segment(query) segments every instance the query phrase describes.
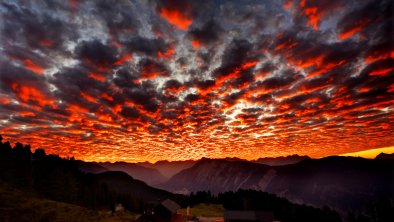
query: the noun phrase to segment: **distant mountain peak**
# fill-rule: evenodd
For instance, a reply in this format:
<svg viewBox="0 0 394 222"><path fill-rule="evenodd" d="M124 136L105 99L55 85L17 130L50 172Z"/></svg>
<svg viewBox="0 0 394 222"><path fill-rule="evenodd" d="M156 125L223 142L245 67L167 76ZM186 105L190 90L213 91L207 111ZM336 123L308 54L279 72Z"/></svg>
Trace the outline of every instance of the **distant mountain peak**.
<svg viewBox="0 0 394 222"><path fill-rule="evenodd" d="M384 153L383 152L379 154L374 158L377 159L394 159L394 153L390 154Z"/></svg>
<svg viewBox="0 0 394 222"><path fill-rule="evenodd" d="M297 154L293 154L293 155L284 156L274 157L268 157L260 158L254 161L254 162L258 163L263 164L274 166L284 165L293 164L306 160L311 159L309 156L301 156Z"/></svg>

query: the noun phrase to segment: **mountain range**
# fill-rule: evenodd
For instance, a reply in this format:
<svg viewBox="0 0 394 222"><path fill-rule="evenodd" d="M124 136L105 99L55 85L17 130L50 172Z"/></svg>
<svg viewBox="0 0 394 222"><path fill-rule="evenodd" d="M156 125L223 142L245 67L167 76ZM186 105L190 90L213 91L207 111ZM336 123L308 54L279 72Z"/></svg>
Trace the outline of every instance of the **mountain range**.
<svg viewBox="0 0 394 222"><path fill-rule="evenodd" d="M351 210L363 210L367 204L382 196L394 197L394 159L392 154L380 154L374 159L368 159L353 157L343 157L335 156L318 159L312 159L306 156L293 156L274 158L263 158L253 161L248 161L236 158L216 159L203 158L197 161L178 161L174 162L162 161L155 163L96 163L82 164L85 171L102 173L104 169L122 171L137 179L144 181L151 186L175 193L184 194L201 191L209 191L214 194L241 189L249 189L263 191L278 195L300 204L308 204L318 207L328 206L343 212Z"/></svg>
<svg viewBox="0 0 394 222"><path fill-rule="evenodd" d="M169 179L183 170L191 167L195 165L198 161L191 160L181 161L165 161L159 161L155 163L145 162L134 163L120 162L113 162L115 163L107 162L85 162L81 161L80 165L80 169L86 172L92 173L96 174L108 171L122 171L126 173L136 179L141 180L152 186L158 185L163 183L169 180ZM263 164L273 166L292 164L299 162L306 159L310 159L310 157L306 156L291 155L286 157L274 157L260 158L251 162ZM225 158L224 160L231 162L248 161L243 159L237 158Z"/></svg>
<svg viewBox="0 0 394 222"><path fill-rule="evenodd" d="M130 176L136 179L141 180L152 186L158 185L163 183L167 181L174 175L178 173L183 170L193 166L197 162L191 160L189 161L159 161L155 163L144 162L138 163L116 162L113 163L109 162L86 162L80 161L79 167L82 171L95 174L101 173L109 171L121 171L126 173Z"/></svg>
<svg viewBox="0 0 394 222"><path fill-rule="evenodd" d="M310 204L317 207L329 206L339 211L360 210L370 202L382 196L394 197L394 161L390 159L369 159L350 157L340 157L334 156L320 159L307 159L294 164L279 166L273 166L243 161L235 161L203 159L196 163L193 167L186 169L175 175L168 181L160 185L160 188L177 193L187 193L208 190L215 194L227 191L235 191L239 189L248 189L259 190L275 194L286 198L296 203L305 204Z"/></svg>
<svg viewBox="0 0 394 222"><path fill-rule="evenodd" d="M136 164L144 167L151 168L158 170L163 176L164 176L169 179L170 178L174 175L185 169L192 167L197 162L193 160L179 161L169 161L163 160L165 161L159 161L155 163L143 162L142 162Z"/></svg>

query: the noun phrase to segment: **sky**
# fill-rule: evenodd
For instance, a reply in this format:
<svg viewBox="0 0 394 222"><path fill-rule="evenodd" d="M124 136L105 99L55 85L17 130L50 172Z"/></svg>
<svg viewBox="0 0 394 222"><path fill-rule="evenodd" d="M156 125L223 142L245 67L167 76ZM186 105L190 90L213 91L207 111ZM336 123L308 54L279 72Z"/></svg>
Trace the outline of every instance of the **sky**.
<svg viewBox="0 0 394 222"><path fill-rule="evenodd" d="M60 0L0 1L0 133L6 140L31 144L33 149L44 148L47 152L89 161L125 161L129 162L234 157L249 159L297 154L320 157L394 146L394 22L393 3L389 0L302 0L268 1L246 0L242 1L206 0L100 0L94 1Z"/></svg>

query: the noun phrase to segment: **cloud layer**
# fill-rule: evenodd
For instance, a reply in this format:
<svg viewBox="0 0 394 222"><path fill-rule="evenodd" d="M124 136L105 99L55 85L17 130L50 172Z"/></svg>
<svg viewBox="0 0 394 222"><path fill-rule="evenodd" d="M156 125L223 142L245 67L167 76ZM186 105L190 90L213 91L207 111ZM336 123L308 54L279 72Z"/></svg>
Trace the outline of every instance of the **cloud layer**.
<svg viewBox="0 0 394 222"><path fill-rule="evenodd" d="M140 0L78 1L44 0L40 1L9 1L0 3L1 22L0 69L0 133L7 139L31 144L36 148L41 147L52 153L88 160L156 161L162 159L174 160L207 157L215 158L236 156L254 160L259 157L298 154L319 157L394 145L394 43L390 37L394 35L393 3L389 0L351 1L336 0L312 1L307 0L263 1L195 1Z"/></svg>

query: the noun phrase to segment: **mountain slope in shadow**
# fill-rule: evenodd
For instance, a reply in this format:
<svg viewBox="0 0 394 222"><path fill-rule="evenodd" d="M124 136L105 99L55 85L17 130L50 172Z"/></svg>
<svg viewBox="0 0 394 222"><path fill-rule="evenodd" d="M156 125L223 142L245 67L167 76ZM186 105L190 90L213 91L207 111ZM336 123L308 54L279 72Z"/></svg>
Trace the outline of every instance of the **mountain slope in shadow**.
<svg viewBox="0 0 394 222"><path fill-rule="evenodd" d="M9 221L10 222L14 221L21 222L42 222L46 221L67 222L73 221L84 222L89 222L93 221L100 222L109 222L136 221L138 215L127 211L123 211L114 213L108 210L96 210L90 209L73 204L66 203L58 201L55 201L43 198L25 191L19 190L9 185L0 182L0 221L5 222Z"/></svg>
<svg viewBox="0 0 394 222"><path fill-rule="evenodd" d="M136 179L141 180L152 186L162 183L168 180L168 178L167 178L160 173L157 169L141 166L135 163L117 162L113 163L107 162L103 162L105 163L98 163L98 164L107 169L111 171L122 171L126 173L132 177Z"/></svg>
<svg viewBox="0 0 394 222"><path fill-rule="evenodd" d="M128 194L146 201L159 200L157 199L163 200L169 198L174 198L175 195L167 191L154 188L149 186L144 182L133 178L129 175L124 172L118 171L109 171L104 173L96 174L95 176L99 182L104 183L110 188L115 191L121 193Z"/></svg>
<svg viewBox="0 0 394 222"><path fill-rule="evenodd" d="M393 159L394 161L394 153L390 154L385 153L381 153L379 154L374 158L377 159Z"/></svg>
<svg viewBox="0 0 394 222"><path fill-rule="evenodd" d="M97 163L91 162L78 161L78 165L79 169L83 172L95 174L101 173L105 172L110 171L110 170L104 167Z"/></svg>
<svg viewBox="0 0 394 222"><path fill-rule="evenodd" d="M215 159L215 160L203 158L194 165L193 167L186 169L175 175L166 183L159 185L159 187L176 193L183 193L185 190L194 192L197 191L209 190L213 193L218 193L228 191L235 191L241 188L250 188L254 187L269 169L270 167L265 165L253 163L245 161L230 161L223 159Z"/></svg>
<svg viewBox="0 0 394 222"><path fill-rule="evenodd" d="M197 162L193 167L186 169L175 175L167 182L159 186L162 188L174 192L192 192L208 190L213 193L217 193L227 191L235 191L240 188L245 189L252 189L264 191L282 196L294 202L310 204L319 207L327 205L336 209L345 211L350 210L361 209L369 202L380 196L387 196L394 197L394 161L390 160L377 160L349 157L329 157L320 159L310 159L304 160L298 163L282 166L270 166L243 161L234 161L203 159Z"/></svg>

